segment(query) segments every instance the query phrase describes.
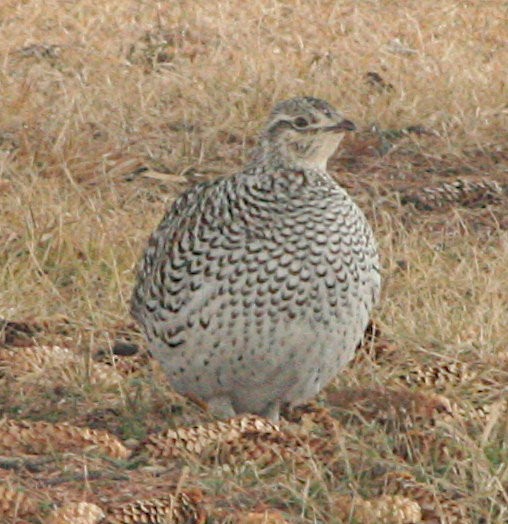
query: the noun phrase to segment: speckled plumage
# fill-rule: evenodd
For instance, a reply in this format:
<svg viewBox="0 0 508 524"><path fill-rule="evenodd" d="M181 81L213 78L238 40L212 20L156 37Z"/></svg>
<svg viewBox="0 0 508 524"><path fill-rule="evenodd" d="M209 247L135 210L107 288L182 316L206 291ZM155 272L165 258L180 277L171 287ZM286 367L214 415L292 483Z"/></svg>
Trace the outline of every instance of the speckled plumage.
<svg viewBox="0 0 508 524"><path fill-rule="evenodd" d="M326 161L336 148L345 130L354 127L324 101L307 97L284 102L275 107L250 164L241 173L197 185L176 200L152 235L140 266L132 300L132 313L145 331L152 352L162 365L175 391L196 396L208 402L221 417L248 411L277 418L280 404L300 404L317 394L353 356L355 349L361 340L373 306L378 300L380 281L377 251L371 230L363 214L348 195L326 172Z"/></svg>

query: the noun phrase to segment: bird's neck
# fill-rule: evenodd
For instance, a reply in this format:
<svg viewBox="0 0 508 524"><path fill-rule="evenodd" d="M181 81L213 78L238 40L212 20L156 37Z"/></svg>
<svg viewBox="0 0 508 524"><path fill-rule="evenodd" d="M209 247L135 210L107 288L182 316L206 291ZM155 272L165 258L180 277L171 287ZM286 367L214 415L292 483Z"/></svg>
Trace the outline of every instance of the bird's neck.
<svg viewBox="0 0 508 524"><path fill-rule="evenodd" d="M299 171L304 170L318 171L326 173L327 169L327 162L328 158L312 158L300 157L286 147L282 146L274 147L262 142L253 150L249 164L251 166L262 166L274 170L284 169L282 170Z"/></svg>

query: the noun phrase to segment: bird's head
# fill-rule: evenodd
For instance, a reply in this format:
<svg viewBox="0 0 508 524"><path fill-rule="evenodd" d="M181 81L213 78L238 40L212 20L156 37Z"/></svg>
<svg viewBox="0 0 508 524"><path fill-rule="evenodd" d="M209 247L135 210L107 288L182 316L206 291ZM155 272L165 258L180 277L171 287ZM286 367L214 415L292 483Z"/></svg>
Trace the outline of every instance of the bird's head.
<svg viewBox="0 0 508 524"><path fill-rule="evenodd" d="M269 119L261 135L256 155L258 159L275 159L288 167L297 168L306 168L326 170L327 161L336 150L346 131L355 131L355 125L328 103L320 99L311 97L297 97L278 103L272 111Z"/></svg>

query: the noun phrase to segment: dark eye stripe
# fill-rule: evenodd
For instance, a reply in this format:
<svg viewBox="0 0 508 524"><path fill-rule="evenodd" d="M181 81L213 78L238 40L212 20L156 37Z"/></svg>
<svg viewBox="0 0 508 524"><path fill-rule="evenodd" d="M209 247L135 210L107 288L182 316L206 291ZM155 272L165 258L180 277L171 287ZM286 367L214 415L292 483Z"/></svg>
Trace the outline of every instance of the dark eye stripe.
<svg viewBox="0 0 508 524"><path fill-rule="evenodd" d="M272 134L277 132L282 129L287 128L285 129L291 128L293 127L293 123L287 120L283 119L272 122L267 131Z"/></svg>

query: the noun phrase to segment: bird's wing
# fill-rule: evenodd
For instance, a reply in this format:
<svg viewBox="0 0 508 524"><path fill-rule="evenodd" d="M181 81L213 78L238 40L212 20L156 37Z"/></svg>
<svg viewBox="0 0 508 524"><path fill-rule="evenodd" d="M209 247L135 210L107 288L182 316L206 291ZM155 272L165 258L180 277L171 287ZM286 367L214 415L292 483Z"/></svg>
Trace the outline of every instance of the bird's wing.
<svg viewBox="0 0 508 524"><path fill-rule="evenodd" d="M235 248L245 244L248 233L243 225L233 219L232 200L229 191L231 184L227 178L222 178L198 184L181 195L168 210L149 240L148 245L138 267L138 279L131 299L131 314L137 319L142 321L143 312L146 308L152 313L174 318L189 311L191 301L205 302L208 296L220 291L221 280L233 267L232 257Z"/></svg>

